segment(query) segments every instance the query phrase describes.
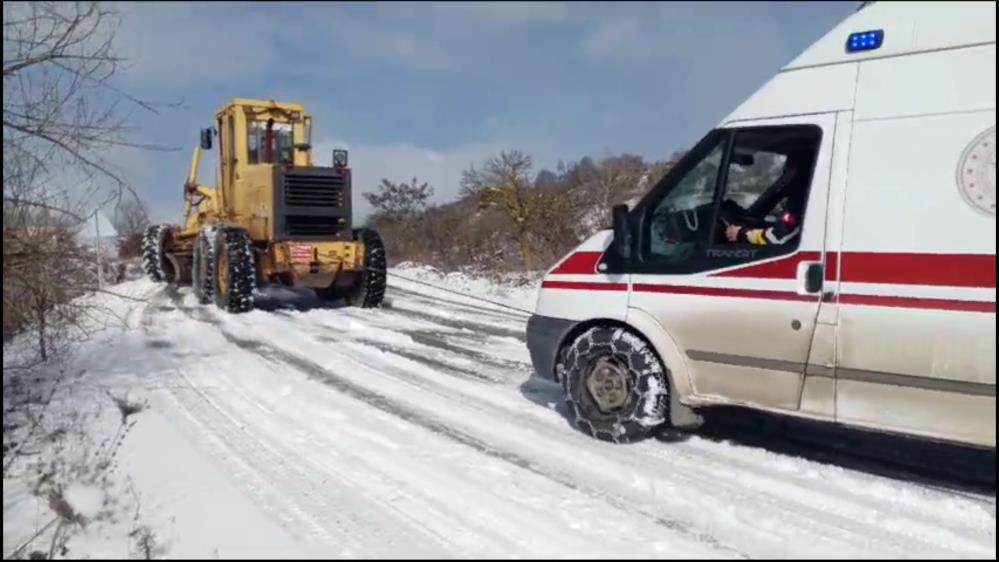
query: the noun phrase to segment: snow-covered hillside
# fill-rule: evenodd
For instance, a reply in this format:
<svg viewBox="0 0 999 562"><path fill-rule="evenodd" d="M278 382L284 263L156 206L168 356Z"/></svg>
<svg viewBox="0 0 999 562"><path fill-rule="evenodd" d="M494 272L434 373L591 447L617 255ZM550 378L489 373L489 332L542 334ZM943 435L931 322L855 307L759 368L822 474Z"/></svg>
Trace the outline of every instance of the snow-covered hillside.
<svg viewBox="0 0 999 562"><path fill-rule="evenodd" d="M4 557L45 527L39 539L18 554L49 549L55 501L32 494L32 466L53 466L52 458L71 458L54 469L64 499L87 523L66 525L68 556L279 557L996 557L995 495L951 490L914 480L891 478L842 464L819 462L711 436L694 436L675 442L648 441L627 447L600 442L574 431L563 417L560 388L534 378L524 340L525 310L533 307L535 288L498 287L462 276L445 276L427 269L407 268L393 275L383 309L323 308L260 310L236 316L198 305L191 293L142 280L116 286L136 301L101 295L127 327L111 323L80 348L44 424L52 432L71 419L72 450L33 450L4 474ZM477 294L513 309L435 289L424 283ZM90 459L110 459L106 470L85 469ZM128 414L109 397L140 409Z"/></svg>

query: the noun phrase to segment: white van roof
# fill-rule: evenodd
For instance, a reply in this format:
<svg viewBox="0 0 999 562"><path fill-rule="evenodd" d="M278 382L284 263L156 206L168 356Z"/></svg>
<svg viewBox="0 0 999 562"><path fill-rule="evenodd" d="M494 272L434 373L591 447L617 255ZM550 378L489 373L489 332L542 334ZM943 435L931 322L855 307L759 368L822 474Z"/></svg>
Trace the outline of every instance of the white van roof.
<svg viewBox="0 0 999 562"><path fill-rule="evenodd" d="M814 66L847 62L990 43L996 42L996 2L972 2L948 1L944 2L871 2L851 15L784 67L782 71ZM848 54L845 47L850 34L881 29L884 33L883 45L875 50Z"/></svg>
<svg viewBox="0 0 999 562"><path fill-rule="evenodd" d="M855 95L856 62L923 52L932 52L976 45L996 45L996 2L874 2L863 6L795 58L722 121L721 126L736 121L778 116L847 110L852 109ZM877 49L849 53L846 47L852 33L883 32L882 43Z"/></svg>

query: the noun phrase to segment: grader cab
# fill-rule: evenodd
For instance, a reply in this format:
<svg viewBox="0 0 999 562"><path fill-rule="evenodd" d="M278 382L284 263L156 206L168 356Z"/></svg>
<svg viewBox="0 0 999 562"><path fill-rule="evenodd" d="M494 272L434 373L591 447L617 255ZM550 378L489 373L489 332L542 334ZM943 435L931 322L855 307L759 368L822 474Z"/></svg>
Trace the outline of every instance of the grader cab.
<svg viewBox="0 0 999 562"><path fill-rule="evenodd" d="M312 164L312 120L302 105L236 98L219 110L213 128L203 129L184 186L184 226L158 225L148 228L143 239L143 262L146 273L155 281L191 285L201 304L213 303L228 312L244 312L253 309L255 289L264 282L314 289L321 299L344 299L348 305L377 308L383 299L386 281L384 248L377 231L352 228L351 175L346 151L334 150L330 168ZM197 181L202 150L210 150L217 144L216 186L206 186Z"/></svg>

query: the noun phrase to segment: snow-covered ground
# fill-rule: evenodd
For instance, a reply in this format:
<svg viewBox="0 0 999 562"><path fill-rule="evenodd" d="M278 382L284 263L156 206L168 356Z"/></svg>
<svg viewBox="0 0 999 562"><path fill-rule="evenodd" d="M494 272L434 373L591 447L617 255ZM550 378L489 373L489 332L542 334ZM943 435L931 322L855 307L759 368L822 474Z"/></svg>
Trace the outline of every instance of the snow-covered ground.
<svg viewBox="0 0 999 562"><path fill-rule="evenodd" d="M596 441L573 430L563 417L559 387L534 378L524 340L525 310L534 307L534 287L506 288L463 276L446 276L424 268L404 268L391 277L386 306L375 311L350 308L278 309L287 295L272 295L268 309L232 316L198 304L187 289L175 290L143 280L115 287L138 300L108 299L128 328L109 327L80 348L49 417L75 416L81 451L60 451L63 456L113 459L101 475L62 468L63 498L90 522L71 529L68 556L287 557L996 557L995 493L957 492L915 480L891 478L835 463L819 462L710 436L623 446ZM26 470L4 471L4 557L54 519L51 503L30 493ZM123 417L108 396L144 405L140 411ZM453 291L477 294L499 304L463 297ZM40 451L35 458L50 459L53 452Z"/></svg>

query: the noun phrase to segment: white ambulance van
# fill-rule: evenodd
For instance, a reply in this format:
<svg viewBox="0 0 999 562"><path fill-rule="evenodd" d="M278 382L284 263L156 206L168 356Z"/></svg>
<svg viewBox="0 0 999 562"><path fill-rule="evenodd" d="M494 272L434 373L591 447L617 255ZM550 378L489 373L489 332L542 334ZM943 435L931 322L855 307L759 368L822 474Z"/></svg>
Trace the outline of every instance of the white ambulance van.
<svg viewBox="0 0 999 562"><path fill-rule="evenodd" d="M736 405L876 430L990 448L996 445L996 4L992 2L888 2L867 4L793 60L703 138L633 209L615 207L612 228L584 242L546 273L526 336L537 375L561 382L574 424L596 437L616 441L638 440L664 426L693 426L699 422L698 409L715 405Z"/></svg>

